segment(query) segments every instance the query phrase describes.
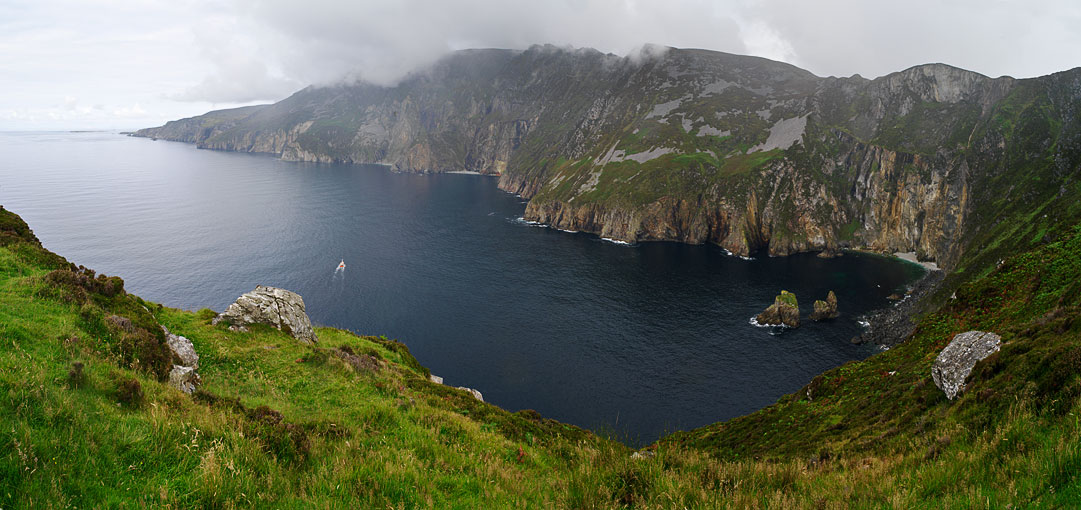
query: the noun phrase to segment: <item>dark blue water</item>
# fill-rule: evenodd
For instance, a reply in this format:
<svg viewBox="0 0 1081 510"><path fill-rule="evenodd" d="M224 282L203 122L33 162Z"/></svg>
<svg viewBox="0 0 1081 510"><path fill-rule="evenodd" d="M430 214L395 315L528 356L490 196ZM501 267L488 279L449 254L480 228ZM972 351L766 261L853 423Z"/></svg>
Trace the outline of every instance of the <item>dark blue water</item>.
<svg viewBox="0 0 1081 510"><path fill-rule="evenodd" d="M381 167L286 163L264 156L198 150L189 145L124 137L108 133L2 133L0 143L0 203L28 221L46 247L79 264L125 278L128 291L172 307L221 309L259 283L299 291L315 323L397 338L408 344L419 360L452 385L478 388L488 401L512 410L532 408L551 418L626 435L634 441L651 441L666 431L700 426L751 412L804 385L818 372L873 353L874 347L850 345L849 339L861 330L855 319L872 309L889 305L885 297L920 274L919 267L879 257L849 255L832 261L805 255L747 261L728 256L717 247L658 243L624 247L590 236L528 226L517 220L525 209L522 200L498 190L493 178L468 175L421 176L394 174ZM814 298L837 291L842 318L776 334L748 323L782 289L796 292L806 315ZM348 264L344 276L333 276L340 258Z"/></svg>

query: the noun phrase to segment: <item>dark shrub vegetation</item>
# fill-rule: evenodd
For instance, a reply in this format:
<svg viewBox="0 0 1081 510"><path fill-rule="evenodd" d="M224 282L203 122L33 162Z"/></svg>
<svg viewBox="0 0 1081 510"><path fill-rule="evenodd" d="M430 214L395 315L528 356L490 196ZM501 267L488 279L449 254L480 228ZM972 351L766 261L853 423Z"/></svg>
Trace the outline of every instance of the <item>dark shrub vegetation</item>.
<svg viewBox="0 0 1081 510"><path fill-rule="evenodd" d="M84 386L86 381L86 376L83 370L85 365L81 362L74 362L71 367L68 374L68 383L70 388L77 389Z"/></svg>
<svg viewBox="0 0 1081 510"><path fill-rule="evenodd" d="M133 378L121 378L117 384L117 398L120 403L129 408L138 408L142 406L144 399L143 391L141 385L137 379Z"/></svg>

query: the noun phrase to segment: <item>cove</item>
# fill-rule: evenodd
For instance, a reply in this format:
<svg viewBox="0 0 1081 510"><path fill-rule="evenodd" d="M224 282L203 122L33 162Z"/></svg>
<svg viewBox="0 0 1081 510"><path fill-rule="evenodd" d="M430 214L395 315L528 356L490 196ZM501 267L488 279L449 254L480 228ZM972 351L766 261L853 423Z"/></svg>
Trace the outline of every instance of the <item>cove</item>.
<svg viewBox="0 0 1081 510"><path fill-rule="evenodd" d="M520 220L525 206L521 199L498 190L493 178L471 175L415 175L391 173L384 167L288 163L266 156L198 150L190 145L119 136L115 133L0 133L0 204L24 217L48 249L100 272L124 277L128 291L174 308L222 310L239 295L262 283L301 293L314 323L399 339L446 384L480 389L486 400L511 410L535 409L544 416L615 435L635 444L649 443L666 432L700 426L752 412L797 389L826 369L873 354L877 347L851 345L862 314L891 304L886 298L922 275L920 267L883 257L853 254L823 260L812 254L742 260L717 247L661 243L622 246L588 235L532 226ZM749 322L782 288L797 294L804 317L830 289L838 295L841 317L833 322L813 323L776 335ZM343 274L333 271L342 258L348 266Z"/></svg>

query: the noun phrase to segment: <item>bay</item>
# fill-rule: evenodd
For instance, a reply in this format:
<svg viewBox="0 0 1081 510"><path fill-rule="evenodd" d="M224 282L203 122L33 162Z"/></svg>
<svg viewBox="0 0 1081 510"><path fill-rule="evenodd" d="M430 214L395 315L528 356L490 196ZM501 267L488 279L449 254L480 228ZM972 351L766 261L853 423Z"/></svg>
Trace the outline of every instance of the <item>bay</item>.
<svg viewBox="0 0 1081 510"><path fill-rule="evenodd" d="M314 323L403 340L420 361L451 385L478 388L487 400L510 410L535 409L545 416L618 436L635 445L651 442L666 432L701 426L752 412L803 386L821 371L876 353L876 347L851 345L849 339L860 332L859 318L870 310L891 305L886 296L902 290L923 272L918 266L879 256L848 254L836 259L821 259L812 254L743 260L716 247L661 243L622 246L588 234L562 232L523 223L524 200L498 190L494 178L474 175L412 175L391 173L386 167L290 163L267 156L199 150L190 145L101 133L0 133L0 204L25 218L48 249L99 272L124 277L128 291L174 308L222 310L238 296L261 284L281 287L301 293ZM841 318L782 332L750 325L750 318L768 305L782 288L797 293L805 317L814 301L833 289L839 298ZM333 271L342 258L348 266L342 274Z"/></svg>

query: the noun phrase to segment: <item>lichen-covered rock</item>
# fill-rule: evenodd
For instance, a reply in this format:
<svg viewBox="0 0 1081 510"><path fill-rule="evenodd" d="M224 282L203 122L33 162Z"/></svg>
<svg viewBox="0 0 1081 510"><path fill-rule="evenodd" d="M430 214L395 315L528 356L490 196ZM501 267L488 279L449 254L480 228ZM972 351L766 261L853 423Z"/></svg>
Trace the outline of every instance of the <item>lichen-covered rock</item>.
<svg viewBox="0 0 1081 510"><path fill-rule="evenodd" d="M955 335L951 341L936 358L932 366L932 377L937 387L945 393L948 399L952 400L965 389L965 381L976 363L1000 350L1001 337L994 333L978 331L970 331Z"/></svg>
<svg viewBox="0 0 1081 510"><path fill-rule="evenodd" d="M798 303L795 294L782 290L780 295L777 296L774 303L756 317L756 322L761 325L782 325L794 328L799 327L800 323Z"/></svg>
<svg viewBox="0 0 1081 510"><path fill-rule="evenodd" d="M471 388L465 387L456 387L456 389L460 389L470 393L473 397L480 401L484 401L483 397L480 391Z"/></svg>
<svg viewBox="0 0 1081 510"><path fill-rule="evenodd" d="M197 372L199 358L191 341L185 337L173 334L162 325L166 338L166 342L175 359L179 363L174 363L169 375L169 384L183 392L189 394L193 393L201 381Z"/></svg>
<svg viewBox="0 0 1081 510"><path fill-rule="evenodd" d="M810 316L811 319L815 321L819 321L831 319L838 317L838 312L837 299L835 293L831 290L828 294L826 301L818 300L814 301L813 305L814 309Z"/></svg>
<svg viewBox="0 0 1081 510"><path fill-rule="evenodd" d="M199 384L200 380L195 368L188 366L174 365L169 374L169 384L183 392L189 394L193 393Z"/></svg>
<svg viewBox="0 0 1081 510"><path fill-rule="evenodd" d="M224 320L237 327L253 324L268 324L306 343L317 343L317 338L305 309L303 299L297 294L287 290L259 285L256 289L241 296L223 312L216 317L211 323L216 324Z"/></svg>
<svg viewBox="0 0 1081 510"><path fill-rule="evenodd" d="M191 341L185 337L173 334L163 327L162 329L165 331L167 344L173 353L180 361L180 365L193 367L197 370L199 358Z"/></svg>

